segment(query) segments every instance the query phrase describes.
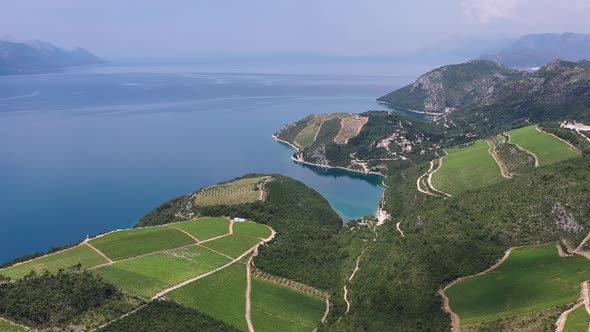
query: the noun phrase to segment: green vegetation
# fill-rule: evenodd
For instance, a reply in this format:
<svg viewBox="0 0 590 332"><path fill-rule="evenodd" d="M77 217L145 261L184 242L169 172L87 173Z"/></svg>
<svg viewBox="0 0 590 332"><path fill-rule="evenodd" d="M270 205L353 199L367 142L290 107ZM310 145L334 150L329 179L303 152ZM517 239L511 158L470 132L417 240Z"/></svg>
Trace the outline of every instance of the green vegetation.
<svg viewBox="0 0 590 332"><path fill-rule="evenodd" d="M488 186L502 180L500 169L488 151L489 147L487 143L483 140L479 140L467 147L453 148L448 150L448 155L442 158L442 167L435 172L432 177L433 186L437 189L455 195L466 191Z"/></svg>
<svg viewBox="0 0 590 332"><path fill-rule="evenodd" d="M229 332L237 332L240 331L219 321L203 314L170 301L152 301L148 305L134 313L122 319L118 320L99 330L102 332L128 332L132 331L153 332L188 331L206 331Z"/></svg>
<svg viewBox="0 0 590 332"><path fill-rule="evenodd" d="M528 153L516 147L514 144L508 143L507 138L503 135L497 135L492 140L495 144L497 155L506 167L509 174L514 175L523 174L533 169L535 165L534 158Z"/></svg>
<svg viewBox="0 0 590 332"><path fill-rule="evenodd" d="M555 330L555 324L560 314L565 310L562 306L548 309L512 316L496 320L461 326L461 332L490 332L503 331L510 332L514 331L523 332L534 332L545 331L550 332Z"/></svg>
<svg viewBox="0 0 590 332"><path fill-rule="evenodd" d="M80 317L91 312L103 319L94 318L100 322L121 314L132 309L124 300L124 296L112 285L104 282L89 272L81 272L83 273L59 271L56 275L48 272L41 274L32 273L15 282L0 285L0 315L12 321L28 326L37 328L58 327L64 327L70 324L75 324Z"/></svg>
<svg viewBox="0 0 590 332"><path fill-rule="evenodd" d="M508 132L510 136L510 142L518 145L534 154L538 157L540 165L545 165L576 157L580 155L579 154L571 150L571 148L565 143L548 134L538 131L536 125L534 125L513 130Z"/></svg>
<svg viewBox="0 0 590 332"><path fill-rule="evenodd" d="M502 317L549 308L574 302L579 296L581 282L590 279L590 263L586 258L579 256L560 258L554 244L542 247L521 249L514 250L506 261L495 270L486 274L464 280L448 289L446 293L450 300L451 308L460 316L462 324L466 324L489 320L494 320Z"/></svg>
<svg viewBox="0 0 590 332"><path fill-rule="evenodd" d="M197 219L181 222L177 224L171 225L181 229L192 235L201 241L222 235L229 233L229 229L230 221L225 218L201 218Z"/></svg>
<svg viewBox="0 0 590 332"><path fill-rule="evenodd" d="M150 298L164 289L207 272L228 263L229 259L204 248L195 245L179 249L168 250L134 259L119 262L96 269L94 272L108 281L113 283L122 289L145 298Z"/></svg>
<svg viewBox="0 0 590 332"><path fill-rule="evenodd" d="M302 183L286 177L274 174L273 179L265 185L268 195L266 200L236 205L196 206L190 196L174 200L149 213L137 224L142 226L168 223L170 214L187 213L196 216L222 216L243 217L272 227L277 233L276 238L267 245L261 247L255 259L256 266L266 272L323 289L330 289L337 284L340 259L338 255L338 244L335 238L342 226L342 220L333 210L325 198ZM251 174L244 177L260 177L260 174Z"/></svg>
<svg viewBox="0 0 590 332"><path fill-rule="evenodd" d="M0 318L0 331L7 332L22 332L29 331L29 329L23 326Z"/></svg>
<svg viewBox="0 0 590 332"><path fill-rule="evenodd" d="M233 230L234 228L234 234L248 235L264 239L268 238L272 233L271 229L267 226L260 224L252 222L246 222L244 223L234 223Z"/></svg>
<svg viewBox="0 0 590 332"><path fill-rule="evenodd" d="M32 260L12 267L0 270L0 275L3 275L12 279L18 279L23 277L33 270L39 273L43 272L43 270L47 270L51 272L56 272L60 269L66 269L80 263L82 268L89 268L108 262L93 250L85 245L84 245L69 249Z"/></svg>
<svg viewBox="0 0 590 332"><path fill-rule="evenodd" d="M185 286L168 293L167 296L175 301L187 306L241 330L247 330L245 318L246 266L241 263L236 263L205 278L197 280Z"/></svg>
<svg viewBox="0 0 590 332"><path fill-rule="evenodd" d="M319 322L325 309L325 301L257 278L252 278L252 309L251 313L253 325L257 331L311 331Z"/></svg>
<svg viewBox="0 0 590 332"><path fill-rule="evenodd" d="M264 176L259 177L251 177L239 179L204 188L199 191L196 196L196 204L203 206L223 204L232 205L254 202L261 199L264 199L264 192L261 192L257 186L269 177Z"/></svg>
<svg viewBox="0 0 590 332"><path fill-rule="evenodd" d="M193 239L178 230L167 227L153 227L151 228L146 228L118 231L94 239L89 242L100 250L113 260L119 260L136 256L160 250L176 248L194 243Z"/></svg>
<svg viewBox="0 0 590 332"><path fill-rule="evenodd" d="M238 257L261 241L260 239L250 236L235 234L234 234L215 240L205 243L202 245L215 250L234 258Z"/></svg>
<svg viewBox="0 0 590 332"><path fill-rule="evenodd" d="M590 324L590 315L588 314L584 305L582 305L576 309L569 314L566 321L563 332L587 332Z"/></svg>

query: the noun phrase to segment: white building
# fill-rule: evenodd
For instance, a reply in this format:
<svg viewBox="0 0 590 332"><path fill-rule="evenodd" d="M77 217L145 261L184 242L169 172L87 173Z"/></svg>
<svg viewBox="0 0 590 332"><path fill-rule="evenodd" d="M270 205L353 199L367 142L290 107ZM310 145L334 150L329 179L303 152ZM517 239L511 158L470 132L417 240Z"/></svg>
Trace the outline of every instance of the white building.
<svg viewBox="0 0 590 332"><path fill-rule="evenodd" d="M232 220L235 222L246 222L246 219L244 218L239 218L237 217Z"/></svg>

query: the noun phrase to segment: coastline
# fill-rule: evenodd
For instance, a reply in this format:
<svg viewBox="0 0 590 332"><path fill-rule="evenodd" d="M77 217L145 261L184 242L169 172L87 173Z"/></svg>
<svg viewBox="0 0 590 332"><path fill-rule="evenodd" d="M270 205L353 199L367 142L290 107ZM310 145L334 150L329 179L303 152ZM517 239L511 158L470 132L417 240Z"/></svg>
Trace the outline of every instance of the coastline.
<svg viewBox="0 0 590 332"><path fill-rule="evenodd" d="M339 166L333 166L317 164L310 162L306 161L302 159L291 156L291 160L297 163L327 169L339 169L366 175L375 175L385 179L386 176L380 173L376 172L366 172L345 167ZM288 145L294 149L295 149L297 153L301 153L300 149L291 143L284 140L280 139L275 135L273 133L272 138L277 141Z"/></svg>

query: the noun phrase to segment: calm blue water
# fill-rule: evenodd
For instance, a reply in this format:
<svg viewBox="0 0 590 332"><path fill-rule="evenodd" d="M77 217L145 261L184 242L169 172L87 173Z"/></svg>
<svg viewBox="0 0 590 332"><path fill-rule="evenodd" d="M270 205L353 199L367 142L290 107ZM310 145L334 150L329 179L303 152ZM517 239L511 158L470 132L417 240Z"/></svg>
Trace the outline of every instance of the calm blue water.
<svg viewBox="0 0 590 332"><path fill-rule="evenodd" d="M87 235L132 225L145 213L170 198L250 172L279 173L298 179L322 193L346 220L374 213L383 190L377 178L367 178L340 171L320 171L294 164L289 158L293 152L290 148L271 139L271 134L288 122L297 120L311 113L354 112L383 108L373 100L401 84L395 78L363 76L192 73L189 68L167 70L119 66L52 74L21 76L0 76L0 263L24 254L83 239Z"/></svg>

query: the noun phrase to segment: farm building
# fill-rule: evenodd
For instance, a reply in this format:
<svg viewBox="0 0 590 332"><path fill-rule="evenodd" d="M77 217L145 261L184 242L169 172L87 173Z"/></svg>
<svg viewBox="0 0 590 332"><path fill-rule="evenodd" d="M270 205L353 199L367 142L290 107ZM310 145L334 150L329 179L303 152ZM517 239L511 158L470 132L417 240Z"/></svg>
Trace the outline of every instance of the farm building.
<svg viewBox="0 0 590 332"><path fill-rule="evenodd" d="M244 218L239 218L237 217L232 220L235 222L246 222L246 219Z"/></svg>

